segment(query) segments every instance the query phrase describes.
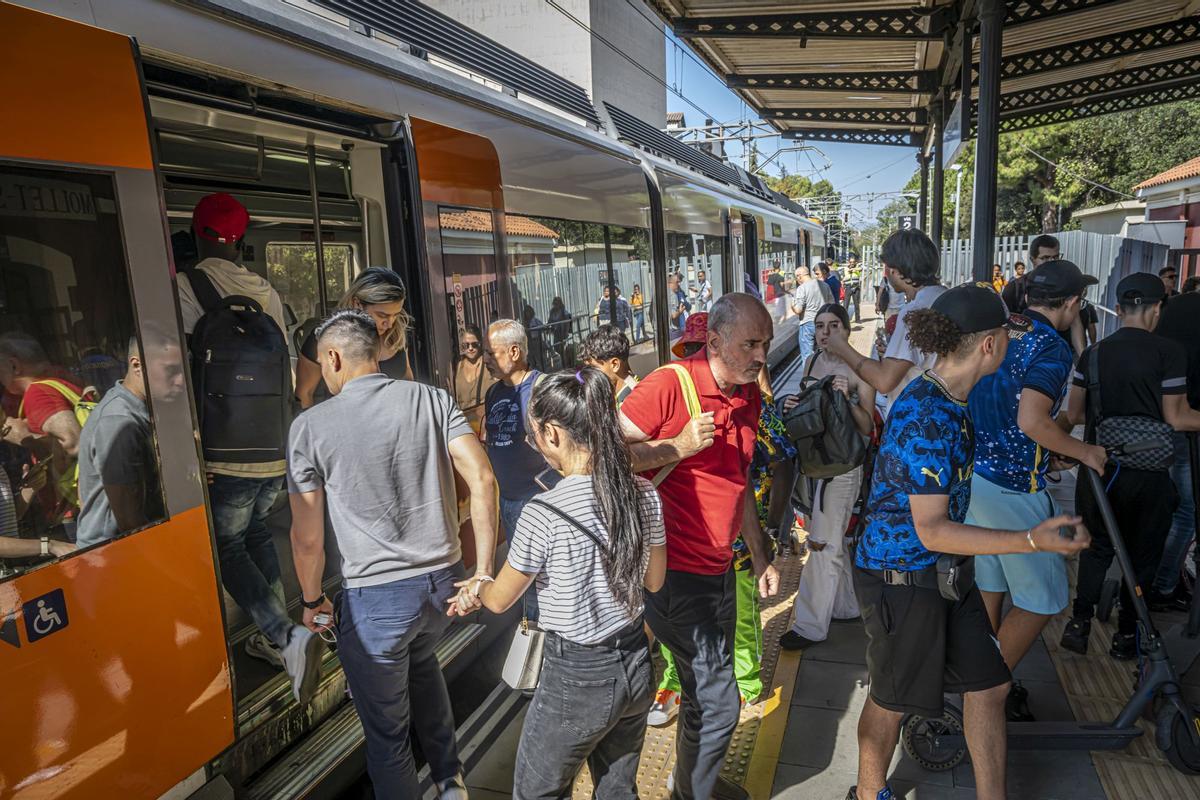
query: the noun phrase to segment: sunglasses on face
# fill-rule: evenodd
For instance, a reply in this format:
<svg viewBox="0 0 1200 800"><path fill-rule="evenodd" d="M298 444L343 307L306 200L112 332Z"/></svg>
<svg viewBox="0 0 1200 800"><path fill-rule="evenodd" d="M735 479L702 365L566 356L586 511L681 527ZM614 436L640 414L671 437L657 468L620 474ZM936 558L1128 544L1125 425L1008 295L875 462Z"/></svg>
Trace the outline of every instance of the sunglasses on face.
<svg viewBox="0 0 1200 800"><path fill-rule="evenodd" d="M464 342L462 346L465 349L477 349L481 346L479 342Z"/></svg>

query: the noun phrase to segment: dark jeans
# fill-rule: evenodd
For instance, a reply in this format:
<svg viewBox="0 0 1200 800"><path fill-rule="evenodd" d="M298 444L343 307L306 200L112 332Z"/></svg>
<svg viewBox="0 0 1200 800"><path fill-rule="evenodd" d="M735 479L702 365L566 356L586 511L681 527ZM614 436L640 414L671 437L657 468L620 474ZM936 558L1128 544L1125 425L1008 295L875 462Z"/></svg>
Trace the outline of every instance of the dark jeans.
<svg viewBox="0 0 1200 800"><path fill-rule="evenodd" d="M648 713L653 700L653 677L647 638L640 622L603 644L586 646L575 644L548 632L539 684L525 719L516 758L513 800L553 800L569 797L576 777L586 759L594 786L593 797L599 800L637 800L637 775Z"/></svg>
<svg viewBox="0 0 1200 800"><path fill-rule="evenodd" d="M711 796L739 718L740 698L734 674L732 655L735 621L735 583L732 569L721 575L699 575L668 569L664 586L658 593L646 595L646 619L653 633L673 654L679 675L682 696L677 734L674 798L705 800Z"/></svg>
<svg viewBox="0 0 1200 800"><path fill-rule="evenodd" d="M264 478L250 478L213 474L209 490L210 503L223 585L242 610L250 616L261 631L279 648L286 645L292 623L284 606L279 560L266 520L283 485L283 476Z"/></svg>
<svg viewBox="0 0 1200 800"><path fill-rule="evenodd" d="M412 725L436 782L455 776L461 770L448 691L434 648L449 625L446 601L456 593L453 583L466 575L461 563L428 574L376 586L343 589L336 602L338 653L365 736L368 770L377 798L419 798L420 792L409 736Z"/></svg>
<svg viewBox="0 0 1200 800"><path fill-rule="evenodd" d="M1115 468L1111 463L1102 478L1104 485L1112 484L1107 493L1120 534L1129 553L1139 586L1149 588L1159 564L1178 497L1169 473L1122 468L1113 480ZM1090 619L1093 615L1107 571L1114 557L1113 543L1103 524L1087 477L1080 475L1076 488L1076 508L1092 538L1091 547L1081 552L1073 614L1077 618ZM1127 587L1122 579L1118 631L1128 635L1136 631L1136 617Z"/></svg>
<svg viewBox="0 0 1200 800"><path fill-rule="evenodd" d="M857 323L861 321L860 317L861 309L861 284L856 284L846 287L844 304L848 314L852 303L854 307L853 321Z"/></svg>
<svg viewBox="0 0 1200 800"><path fill-rule="evenodd" d="M1195 498L1191 471L1188 434L1178 433L1174 434L1175 457L1170 474L1181 499L1174 513L1171 528L1155 578L1153 587L1158 594L1169 595L1176 591L1189 546L1196 535L1196 523L1194 513Z"/></svg>

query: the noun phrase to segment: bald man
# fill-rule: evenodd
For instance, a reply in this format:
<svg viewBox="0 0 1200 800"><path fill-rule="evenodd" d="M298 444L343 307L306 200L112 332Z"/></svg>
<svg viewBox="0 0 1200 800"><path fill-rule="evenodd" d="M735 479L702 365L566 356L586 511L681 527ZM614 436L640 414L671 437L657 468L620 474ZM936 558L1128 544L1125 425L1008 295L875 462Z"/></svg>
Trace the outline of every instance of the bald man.
<svg viewBox="0 0 1200 800"><path fill-rule="evenodd" d="M678 462L659 486L667 534L668 574L662 591L646 597L646 620L655 634L675 655L682 691L674 784L675 796L686 798L747 798L744 790L718 774L738 720L740 704L731 655L735 618L735 583L731 567L732 545L740 532L749 547L760 594L765 598L777 594L780 576L769 562L768 544L758 520L752 491L747 490L762 399L756 380L766 361L773 331L772 320L763 303L748 294L724 294L710 309L706 347L677 363L687 370L698 394L702 411L713 418L702 449ZM677 461L671 440L692 424L676 372L662 368L644 379L621 405L621 425L637 464L647 470Z"/></svg>

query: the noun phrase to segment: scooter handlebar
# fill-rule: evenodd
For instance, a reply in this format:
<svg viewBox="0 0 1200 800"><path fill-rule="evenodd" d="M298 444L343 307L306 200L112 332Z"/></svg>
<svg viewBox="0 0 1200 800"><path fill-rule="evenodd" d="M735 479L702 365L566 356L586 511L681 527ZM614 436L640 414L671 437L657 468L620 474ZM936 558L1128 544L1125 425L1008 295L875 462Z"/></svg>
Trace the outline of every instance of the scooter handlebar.
<svg viewBox="0 0 1200 800"><path fill-rule="evenodd" d="M1130 455L1155 449L1161 446L1159 441L1152 439L1145 439L1118 445L1105 446L1106 453L1111 457L1126 455Z"/></svg>

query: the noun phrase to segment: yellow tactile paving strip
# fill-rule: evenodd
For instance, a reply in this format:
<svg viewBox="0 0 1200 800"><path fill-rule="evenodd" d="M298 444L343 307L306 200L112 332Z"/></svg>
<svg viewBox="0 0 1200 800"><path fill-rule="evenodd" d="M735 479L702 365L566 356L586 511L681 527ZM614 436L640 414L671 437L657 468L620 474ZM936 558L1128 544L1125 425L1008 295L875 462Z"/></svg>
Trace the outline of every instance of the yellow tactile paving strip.
<svg viewBox="0 0 1200 800"><path fill-rule="evenodd" d="M1117 613L1115 608L1108 623L1093 619L1088 655L1082 656L1060 648L1059 641L1069 615L1069 608L1047 625L1043 638L1075 716L1077 720L1112 720L1132 694L1135 681L1136 662L1123 662L1110 658L1108 648L1115 628ZM1145 733L1123 751L1098 751L1091 755L1102 785L1109 800L1142 800L1146 798L1200 798L1200 776L1185 776L1173 768L1156 747L1154 724L1143 717L1138 723ZM1076 561L1069 564L1073 598Z"/></svg>
<svg viewBox="0 0 1200 800"><path fill-rule="evenodd" d="M777 558L775 563L781 574L781 591L771 601L762 601L763 647L761 668L763 685L771 688L757 702L745 705L723 768L723 775L747 788L755 800L765 800L770 796L776 764L786 724L799 658L798 654L781 652L777 641L790 624L790 613L799 582L804 550L803 545L791 554ZM674 765L676 722L664 727L647 729L638 776L639 797L645 800L669 800L666 781ZM590 776L585 765L574 787L573 800L586 800L592 796ZM796 529L802 543L805 537L803 530Z"/></svg>

